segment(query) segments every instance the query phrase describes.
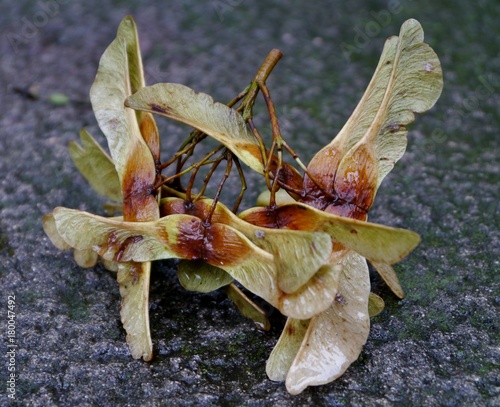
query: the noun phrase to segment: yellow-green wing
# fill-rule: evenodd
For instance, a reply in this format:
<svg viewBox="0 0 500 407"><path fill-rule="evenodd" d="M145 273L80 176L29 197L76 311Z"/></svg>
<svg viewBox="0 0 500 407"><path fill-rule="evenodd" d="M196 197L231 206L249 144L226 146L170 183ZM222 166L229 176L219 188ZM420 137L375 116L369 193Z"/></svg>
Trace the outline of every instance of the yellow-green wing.
<svg viewBox="0 0 500 407"><path fill-rule="evenodd" d="M177 229L183 222L190 221L192 217L185 215L176 215L162 219L161 226L157 230L158 222L126 222L98 216L82 211L59 207L54 209L53 214L57 231L63 240L71 247L82 250L91 249L106 260L111 261L125 262L129 261L142 262L171 258L182 258L182 248L176 246ZM169 236L168 230L174 231Z"/></svg>
<svg viewBox="0 0 500 407"><path fill-rule="evenodd" d="M152 360L153 356L153 349L149 325L149 287L151 268L151 262L143 262L141 263L131 262L125 263L118 263L117 280L120 290L121 300L120 314L122 323L124 328L127 333L126 340L133 358L138 359L142 358L146 361Z"/></svg>
<svg viewBox="0 0 500 407"><path fill-rule="evenodd" d="M220 268L211 265L205 262L198 260L181 260L178 267L178 277L181 284L186 290L207 293L218 289L231 283L233 279L228 273Z"/></svg>
<svg viewBox="0 0 500 407"><path fill-rule="evenodd" d="M132 94L146 85L144 76L144 72L138 36L137 29L134 19L130 16L124 17L119 26L117 32L117 37L124 39L127 45L127 55L128 75L130 83L131 93Z"/></svg>
<svg viewBox="0 0 500 407"><path fill-rule="evenodd" d="M385 303L383 299L379 296L373 293L370 293L369 297L368 306L369 316L372 317L376 316L382 312L385 307Z"/></svg>
<svg viewBox="0 0 500 407"><path fill-rule="evenodd" d="M278 275L278 280L279 288L287 293L295 293L303 287L313 278L323 265L327 264L332 248L332 241L328 234L323 233L293 230L266 229L253 227L257 233L247 235L251 241L259 247L274 255L275 263Z"/></svg>
<svg viewBox="0 0 500 407"><path fill-rule="evenodd" d="M381 262L371 262L372 265L395 295L400 298L404 298L404 292L402 288L396 273L392 266L389 264Z"/></svg>
<svg viewBox="0 0 500 407"><path fill-rule="evenodd" d="M383 55L381 63L387 66L392 65L392 69L383 73L379 80L386 84L385 91L372 122L363 136L341 162L338 171L342 173L342 167L349 164L349 155L355 155L357 149L367 146L373 146L375 161L378 168L377 188L383 179L405 152L407 141L406 137L408 132L405 126L415 121L415 113L425 112L433 106L441 94L443 83L440 61L431 47L423 42L424 34L420 24L415 20L408 20L403 24L397 43L389 40L391 44Z"/></svg>
<svg viewBox="0 0 500 407"><path fill-rule="evenodd" d="M293 293L306 284L314 275L322 265L326 264L332 249L332 243L330 237L325 233L297 230L283 230L259 227L244 221L235 215L219 201L211 218L212 222L225 224L232 227L242 233L255 245L273 255L278 277L278 287L286 293ZM166 198L161 201L161 212L163 216L174 213L184 213L196 216L202 219L206 219L212 209L213 201L209 199L202 199L197 201L187 210L183 200L176 198Z"/></svg>
<svg viewBox="0 0 500 407"><path fill-rule="evenodd" d="M238 215L244 220L250 223L270 227L280 227L295 230L315 231L329 234L331 238L373 262L392 264L398 262L414 249L421 239L417 233L403 229L390 227L377 224L339 216L324 212L307 205L299 203L286 203L278 207L272 214L265 208L251 208Z"/></svg>
<svg viewBox="0 0 500 407"><path fill-rule="evenodd" d="M42 217L42 224L44 231L54 246L61 250L67 250L71 248L71 247L58 232L55 220L53 213L49 213Z"/></svg>
<svg viewBox="0 0 500 407"><path fill-rule="evenodd" d="M240 232L229 226L215 223L206 229L199 218L188 215L171 215L152 222L123 222L101 217L84 212L65 208L56 208L53 213L58 234L71 247L81 249L92 249L104 259L121 262L143 262L171 258L202 260L225 271L249 290L267 301L277 308L285 315L301 319L306 319L326 309L332 303L338 280L338 270L322 266L313 277L296 292L287 293L279 288L279 275L273 255L255 245Z"/></svg>
<svg viewBox="0 0 500 407"><path fill-rule="evenodd" d="M151 153L141 134L135 111L124 106L124 101L132 92L129 64L129 57L130 47L135 48L133 44L127 42L128 36L123 35L127 25L131 30L136 29L124 22L125 26L121 25L116 39L108 46L101 58L96 78L90 90L90 98L95 115L99 125L106 137L113 162L117 171L123 193L126 197L133 194L138 186L134 184L133 176L140 179L141 185L153 185L156 177L156 171L154 161ZM157 218L157 203L151 194L141 202L141 210L148 214L142 218Z"/></svg>
<svg viewBox="0 0 500 407"><path fill-rule="evenodd" d="M73 161L80 172L89 183L92 188L99 194L108 198L114 201L123 201L120 183L114 164L109 156L88 132L84 128L80 132L80 139L81 145L74 141L69 142L69 151Z"/></svg>
<svg viewBox="0 0 500 407"><path fill-rule="evenodd" d="M359 170L359 156L365 161L369 161L368 165L364 164L362 169L373 166L373 174L369 171L367 183L374 186L373 195L383 179L404 153L406 146L407 125L414 121L414 113L421 113L431 108L440 96L443 85L442 72L440 62L434 51L423 40L423 31L417 20L409 19L402 25L399 37L391 37L386 42L376 70L362 98L350 118L333 141L317 153L308 166L308 170L319 180L327 173L333 176L324 178L323 187L329 191L342 191ZM310 180L306 180L306 185L312 185Z"/></svg>
<svg viewBox="0 0 500 407"><path fill-rule="evenodd" d="M253 134L247 127L245 122L239 113L225 105L214 101L208 94L198 93L184 85L172 83L160 83L145 87L127 99L126 105L134 109L155 113L162 115L193 127L207 134L222 143L238 157L244 163L262 175L264 168L258 141Z"/></svg>
<svg viewBox="0 0 500 407"><path fill-rule="evenodd" d="M363 256L371 262L391 289L398 297L402 298L404 294L398 279L393 269L390 265L403 259L420 241L420 236L413 231L385 226L330 214L300 203L289 203L277 207L271 215L266 208L252 208L241 213L240 217L249 223L272 227L278 225L284 229L305 230L327 233L335 241Z"/></svg>
<svg viewBox="0 0 500 407"><path fill-rule="evenodd" d="M300 348L306 334L310 321L311 320L301 320L292 318L288 318L282 333L278 341L268 359L266 365L266 372L269 378L274 381L285 381L288 372Z"/></svg>
<svg viewBox="0 0 500 407"><path fill-rule="evenodd" d="M266 314L265 311L258 306L252 301L233 283L226 285L225 290L228 297L236 306L242 315L249 319L253 320L258 329L264 331L268 331L271 326Z"/></svg>

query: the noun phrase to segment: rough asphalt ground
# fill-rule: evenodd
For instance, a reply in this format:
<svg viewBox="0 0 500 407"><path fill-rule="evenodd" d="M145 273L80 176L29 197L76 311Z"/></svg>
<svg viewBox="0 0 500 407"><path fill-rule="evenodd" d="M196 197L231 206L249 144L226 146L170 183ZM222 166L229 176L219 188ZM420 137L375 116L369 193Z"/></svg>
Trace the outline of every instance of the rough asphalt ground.
<svg viewBox="0 0 500 407"><path fill-rule="evenodd" d="M0 247L1 321L0 405L26 406L161 406L165 405L332 406L500 406L499 347L499 191L500 57L499 34L500 4L492 1L397 1L246 1L242 0L146 2L118 1L19 0L0 4ZM99 134L87 96L102 53L114 37L120 19L131 13L139 26L148 82L178 82L210 94L218 101L228 101L247 84L270 49L279 48L285 54L269 80L285 137L306 161L335 135L356 105L373 72L386 37L397 34L404 19L417 18L444 65L445 89L436 107L410 126L408 152L381 186L371 216L371 221L415 230L422 235L422 243L397 269L407 297L399 302L373 274L373 289L386 299L387 309L372 321L371 335L358 361L335 383L307 390L295 398L287 394L283 384L270 382L265 375L265 362L278 337L284 319L270 310L274 328L265 334L258 331L234 309L223 293L204 295L187 292L178 285L172 262L164 262L155 266L151 290L151 322L156 358L152 363L131 360L119 318L119 292L113 275L100 266L85 271L75 264L70 253L57 251L44 235L39 218L59 205L103 214L103 201L90 190L70 160L66 147L84 125ZM7 399L7 296L16 296L16 402ZM178 144L188 130L159 118L165 153ZM245 206L251 205L263 185L258 178L250 177ZM68 96L69 102L58 106L50 96L56 92Z"/></svg>

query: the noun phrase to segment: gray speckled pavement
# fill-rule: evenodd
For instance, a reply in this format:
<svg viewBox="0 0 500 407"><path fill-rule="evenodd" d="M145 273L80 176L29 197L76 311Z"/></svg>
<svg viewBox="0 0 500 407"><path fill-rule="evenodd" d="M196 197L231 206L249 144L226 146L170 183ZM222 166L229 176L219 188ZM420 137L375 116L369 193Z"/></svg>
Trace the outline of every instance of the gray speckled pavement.
<svg viewBox="0 0 500 407"><path fill-rule="evenodd" d="M144 2L134 1L19 0L0 4L0 252L1 316L0 349L3 357L7 351L7 297L16 295L16 401L9 404L21 406L291 406L499 406L499 211L500 151L498 147L500 116L500 3L492 1L390 1L254 1L244 0ZM66 146L84 125L99 134L87 97L101 54L114 37L122 16L132 13L139 27L148 82L177 81L226 102L247 84L270 49L279 47L285 55L268 81L281 118L284 135L306 161L340 129L361 96L376 65L385 38L398 33L401 23L412 16L421 22L428 41L440 56L445 76L445 90L436 107L410 126L408 152L380 188L370 220L415 230L422 235L422 244L397 268L407 296L398 302L374 274L373 287L386 299L387 309L372 321L371 335L358 361L336 382L307 390L295 397L288 395L283 384L268 381L264 364L279 334L284 319L273 313L274 329L263 334L237 313L222 292L205 295L186 292L179 285L171 262L156 264L151 287L151 323L156 357L152 363L131 360L119 319L119 292L113 275L100 266L84 271L75 264L70 253L57 251L44 235L39 218L59 205L103 214L103 201L90 190L71 162ZM177 144L187 129L159 118L165 152ZM0 364L0 406L9 405L6 393L8 356ZM260 179L250 177L245 205L251 205L262 186ZM53 93L65 93L71 102L57 107L47 99ZM17 90L38 89L39 98L33 101Z"/></svg>

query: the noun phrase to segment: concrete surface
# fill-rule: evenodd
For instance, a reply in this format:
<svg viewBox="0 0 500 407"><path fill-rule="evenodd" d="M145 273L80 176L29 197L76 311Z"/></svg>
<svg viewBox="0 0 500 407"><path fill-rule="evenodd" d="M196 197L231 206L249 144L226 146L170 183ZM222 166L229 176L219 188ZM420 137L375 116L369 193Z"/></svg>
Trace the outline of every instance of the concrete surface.
<svg viewBox="0 0 500 407"><path fill-rule="evenodd" d="M6 395L9 356L0 363L0 405L24 406L213 406L323 406L500 406L499 347L499 190L500 58L499 35L500 3L492 1L394 1L246 1L242 0L146 2L118 1L19 0L0 4L0 174L0 272L2 320L0 354L7 355L7 296L16 296L16 401L11 403ZM386 37L398 33L401 23L412 16L422 23L428 41L440 56L445 74L445 90L436 107L411 125L408 152L380 188L370 220L411 229L422 235L422 244L396 268L408 296L398 302L374 274L374 290L385 298L388 308L374 319L370 337L358 361L338 381L291 397L282 385L267 380L264 364L279 334L284 318L272 313L273 330L261 334L233 308L222 292L205 295L186 292L179 286L171 261L155 265L151 291L151 321L156 357L151 364L130 358L119 319L119 292L113 275L99 266L89 270L79 269L69 252L59 252L44 235L39 218L59 205L103 214L102 201L88 187L71 162L66 147L83 125L98 134L87 96L101 55L114 36L120 19L131 13L138 23L149 82L176 81L213 95L217 101L229 100L247 84L270 49L279 47L285 54L269 81L286 138L306 161L339 130L358 101L374 69ZM165 153L185 135L187 129L159 119ZM263 184L252 176L245 206L251 205ZM56 92L66 95L70 102L58 107L48 98ZM37 91L38 99L27 97Z"/></svg>

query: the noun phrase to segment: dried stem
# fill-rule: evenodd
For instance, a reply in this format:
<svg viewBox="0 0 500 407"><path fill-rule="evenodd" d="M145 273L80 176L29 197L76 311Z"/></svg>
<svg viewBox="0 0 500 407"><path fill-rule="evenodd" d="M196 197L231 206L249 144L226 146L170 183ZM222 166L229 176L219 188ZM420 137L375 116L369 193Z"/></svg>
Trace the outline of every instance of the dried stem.
<svg viewBox="0 0 500 407"><path fill-rule="evenodd" d="M233 159L237 169L240 178L241 184L241 188L240 193L237 198L236 202L232 209L233 213L236 213L243 198L245 192L247 188L247 186L242 167L237 157L233 155Z"/></svg>
<svg viewBox="0 0 500 407"><path fill-rule="evenodd" d="M221 154L221 156L212 163L212 166L209 171L205 177L203 181L203 185L200 191L196 196L194 200L195 201L196 201L204 194L210 180L213 174L218 167L222 160L226 159L227 149Z"/></svg>
<svg viewBox="0 0 500 407"><path fill-rule="evenodd" d="M208 160L225 147L221 144L216 148L211 151L201 160L197 162L190 167L193 172L190 178L186 191L186 202L192 202L191 195L192 188L194 184L197 174L201 166L214 163ZM214 161L217 162L217 160Z"/></svg>
<svg viewBox="0 0 500 407"><path fill-rule="evenodd" d="M226 169L219 183L216 193L214 197L210 211L207 217L204 221L204 226L209 227L211 223L211 219L215 210L220 197L221 192L225 183L229 176L232 166L232 154L226 154L227 164Z"/></svg>

